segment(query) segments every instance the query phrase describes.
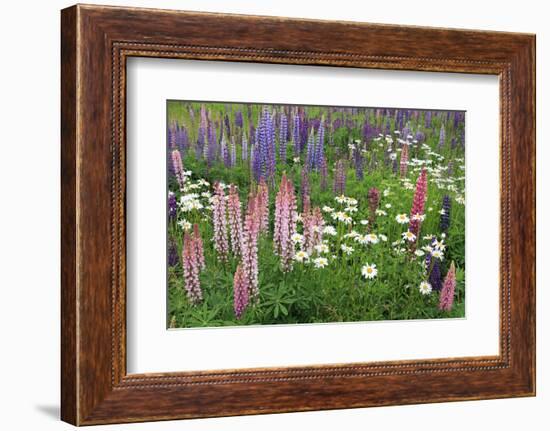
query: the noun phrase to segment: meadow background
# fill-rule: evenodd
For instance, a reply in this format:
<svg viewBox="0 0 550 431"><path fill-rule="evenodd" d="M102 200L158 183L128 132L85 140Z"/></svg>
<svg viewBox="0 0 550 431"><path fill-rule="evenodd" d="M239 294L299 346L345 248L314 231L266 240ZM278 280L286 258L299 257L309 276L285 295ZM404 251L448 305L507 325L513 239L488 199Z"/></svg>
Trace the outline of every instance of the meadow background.
<svg viewBox="0 0 550 431"><path fill-rule="evenodd" d="M330 322L465 317L465 213L464 112L397 109L244 104L168 101L167 118L168 230L167 234L168 282L168 326L181 327Z"/></svg>

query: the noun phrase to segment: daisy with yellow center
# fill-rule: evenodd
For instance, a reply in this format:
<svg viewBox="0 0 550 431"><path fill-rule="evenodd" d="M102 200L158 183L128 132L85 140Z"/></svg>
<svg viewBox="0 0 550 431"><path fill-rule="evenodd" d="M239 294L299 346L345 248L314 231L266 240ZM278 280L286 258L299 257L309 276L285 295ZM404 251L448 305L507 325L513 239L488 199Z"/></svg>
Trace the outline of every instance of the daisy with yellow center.
<svg viewBox="0 0 550 431"><path fill-rule="evenodd" d="M300 250L295 254L294 259L298 262L307 262L307 261L309 257L308 253L302 250Z"/></svg>
<svg viewBox="0 0 550 431"><path fill-rule="evenodd" d="M407 214L398 214L395 219L400 224L404 224L409 223L409 216L408 218Z"/></svg>
<svg viewBox="0 0 550 431"><path fill-rule="evenodd" d="M403 239L408 241L412 242L416 240L416 236L410 231L405 231L407 232L402 233Z"/></svg>
<svg viewBox="0 0 550 431"><path fill-rule="evenodd" d="M422 295L429 295L432 291L432 285L425 281L422 281L419 286L419 290Z"/></svg>
<svg viewBox="0 0 550 431"><path fill-rule="evenodd" d="M361 271L362 275L367 279L374 279L377 275L377 269L375 264L371 264L367 263L363 266L362 265Z"/></svg>

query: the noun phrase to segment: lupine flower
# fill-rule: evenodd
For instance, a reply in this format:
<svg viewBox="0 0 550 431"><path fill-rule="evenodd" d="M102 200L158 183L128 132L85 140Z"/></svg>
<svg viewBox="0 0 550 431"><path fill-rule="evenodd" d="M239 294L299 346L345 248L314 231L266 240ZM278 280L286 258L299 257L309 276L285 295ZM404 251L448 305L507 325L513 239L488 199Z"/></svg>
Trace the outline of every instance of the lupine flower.
<svg viewBox="0 0 550 431"><path fill-rule="evenodd" d="M261 179L258 185L257 194L257 205L256 209L258 216L260 225L259 226L259 232L267 232L269 227L269 200L268 187L265 180Z"/></svg>
<svg viewBox="0 0 550 431"><path fill-rule="evenodd" d="M419 232L422 221L420 215L424 215L424 208L427 196L427 171L423 168L417 180L415 193L414 195L413 202L410 215L410 219L409 230L418 237Z"/></svg>
<svg viewBox="0 0 550 431"><path fill-rule="evenodd" d="M247 140L246 135L244 132L242 136L241 153L241 158L244 162L245 161L248 159L248 144Z"/></svg>
<svg viewBox="0 0 550 431"><path fill-rule="evenodd" d="M215 192L213 199L213 212L214 236L214 246L218 254L218 258L223 262L227 261L227 258L229 249L227 225L227 210L224 190L220 184L216 183L214 187Z"/></svg>
<svg viewBox="0 0 550 431"><path fill-rule="evenodd" d="M241 318L248 305L249 299L249 295L248 280L242 265L238 265L236 271L234 275L233 290L234 294L234 313L236 318L239 319Z"/></svg>
<svg viewBox="0 0 550 431"><path fill-rule="evenodd" d="M176 245L174 241L173 240L169 240L168 245L168 266L172 267L177 265L179 261L178 253Z"/></svg>
<svg viewBox="0 0 550 431"><path fill-rule="evenodd" d="M322 191L326 190L328 186L327 182L328 174L328 169L326 160L323 158L320 169L320 187Z"/></svg>
<svg viewBox="0 0 550 431"><path fill-rule="evenodd" d="M456 283L456 272L454 262L452 262L446 276L444 281L443 286L440 292L440 296L439 309L445 311L451 311L453 306L454 298Z"/></svg>
<svg viewBox="0 0 550 431"><path fill-rule="evenodd" d="M249 298L257 301L259 293L258 280L258 240L260 223L257 211L257 196L252 194L249 197L246 214L243 226L241 247L243 271L247 279L248 293Z"/></svg>
<svg viewBox="0 0 550 431"><path fill-rule="evenodd" d="M344 195L346 187L346 175L345 164L343 160L337 160L335 168L334 181L333 190L336 195Z"/></svg>
<svg viewBox="0 0 550 431"><path fill-rule="evenodd" d="M203 271L206 267L203 243L199 230L199 226L195 223L193 227L192 240L193 240L194 252L196 256L199 267Z"/></svg>
<svg viewBox="0 0 550 431"><path fill-rule="evenodd" d="M173 220L176 218L177 212L177 202L175 193L169 191L168 196L168 210L169 220Z"/></svg>
<svg viewBox="0 0 550 431"><path fill-rule="evenodd" d="M230 165L234 167L236 164L236 147L235 138L233 137L231 138L230 155Z"/></svg>
<svg viewBox="0 0 550 431"><path fill-rule="evenodd" d="M407 173L408 165L408 145L403 145L401 154L400 163L400 171L401 177L406 177Z"/></svg>
<svg viewBox="0 0 550 431"><path fill-rule="evenodd" d="M224 118L224 122L226 130L226 133L228 137L231 136L231 131L229 118L227 114L225 114Z"/></svg>
<svg viewBox="0 0 550 431"><path fill-rule="evenodd" d="M296 156L300 156L301 152L300 137L300 118L298 114L296 113L294 117L293 131L293 135L294 155Z"/></svg>
<svg viewBox="0 0 550 431"><path fill-rule="evenodd" d="M233 255L237 257L241 255L241 241L242 223L241 204L236 186L232 184L229 189L228 208L228 214L230 233L231 248Z"/></svg>
<svg viewBox="0 0 550 431"><path fill-rule="evenodd" d="M440 291L442 287L442 283L440 261L439 259L433 258L430 251L426 256L426 268L428 275L429 282L432 287L432 289L436 291Z"/></svg>
<svg viewBox="0 0 550 431"><path fill-rule="evenodd" d="M185 179L183 165L180 152L176 149L175 148L172 152L172 163L175 175L180 188L184 188Z"/></svg>
<svg viewBox="0 0 550 431"><path fill-rule="evenodd" d="M308 138L307 144L306 161L306 165L309 170L313 169L315 166L315 140L313 128L312 128Z"/></svg>
<svg viewBox="0 0 550 431"><path fill-rule="evenodd" d="M235 115L235 126L241 128L243 127L243 118L242 113L241 111L237 111Z"/></svg>
<svg viewBox="0 0 550 431"><path fill-rule="evenodd" d="M287 134L288 124L286 115L283 112L280 119L279 140L279 157L282 162L286 161L287 138Z"/></svg>
<svg viewBox="0 0 550 431"><path fill-rule="evenodd" d="M450 224L451 201L451 199L449 195L445 195L443 198L442 206L442 210L440 218L440 228L442 232L447 232L449 228Z"/></svg>
<svg viewBox="0 0 550 431"><path fill-rule="evenodd" d="M322 237L324 222L321 211L319 207L315 207L312 211L308 211L308 212L304 214L303 229L304 227L304 249L310 256L313 252L314 248L318 245L322 243Z"/></svg>
<svg viewBox="0 0 550 431"><path fill-rule="evenodd" d="M283 174L275 202L275 220L273 241L275 253L281 258L281 267L284 272L292 270L292 260L294 253L294 242L292 239L296 233L297 211L293 183L287 179L286 174Z"/></svg>
<svg viewBox="0 0 550 431"><path fill-rule="evenodd" d="M438 148L441 149L444 147L445 141L445 129L443 124L442 123L440 130L439 140L438 144Z"/></svg>
<svg viewBox="0 0 550 431"><path fill-rule="evenodd" d="M221 142L221 156L224 164L227 168L231 167L231 159L230 150L228 147L228 145L224 135L222 133Z"/></svg>
<svg viewBox="0 0 550 431"><path fill-rule="evenodd" d="M309 178L309 174L307 170L308 169L302 168L301 173L300 195L301 199L302 207L302 211L304 211L305 204L307 199L309 199L310 193L311 192Z"/></svg>
<svg viewBox="0 0 550 431"><path fill-rule="evenodd" d="M368 198L369 206L369 222L372 227L376 217L376 211L378 208L380 200L380 193L378 189L373 187L373 188L369 189L367 197Z"/></svg>
<svg viewBox="0 0 550 431"><path fill-rule="evenodd" d="M324 118L322 118L320 122L319 127L317 133L317 140L315 148L314 167L315 170L319 170L324 159Z"/></svg>
<svg viewBox="0 0 550 431"><path fill-rule="evenodd" d="M363 180L364 176L364 165L362 153L358 148L354 152L354 161L356 177L359 181Z"/></svg>
<svg viewBox="0 0 550 431"><path fill-rule="evenodd" d="M182 261L184 280L184 285L188 300L193 304L199 303L202 299L202 291L199 278L200 266L194 248L195 248L193 239L191 235L187 233L184 237L184 243L182 255Z"/></svg>

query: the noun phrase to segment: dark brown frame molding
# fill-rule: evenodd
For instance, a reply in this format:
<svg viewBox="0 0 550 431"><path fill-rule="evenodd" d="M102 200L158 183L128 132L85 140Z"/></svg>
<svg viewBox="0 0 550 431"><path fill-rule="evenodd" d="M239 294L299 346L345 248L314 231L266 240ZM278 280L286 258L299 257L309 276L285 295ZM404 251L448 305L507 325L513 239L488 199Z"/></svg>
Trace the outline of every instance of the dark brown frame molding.
<svg viewBox="0 0 550 431"><path fill-rule="evenodd" d="M77 425L329 409L525 396L535 395L535 35L296 19L79 5L62 10L61 41L61 125L62 325L61 419ZM125 245L126 59L131 56L355 67L364 68L492 74L500 77L501 214L500 267L500 352L498 356L278 368L147 374L126 374L125 325Z"/></svg>

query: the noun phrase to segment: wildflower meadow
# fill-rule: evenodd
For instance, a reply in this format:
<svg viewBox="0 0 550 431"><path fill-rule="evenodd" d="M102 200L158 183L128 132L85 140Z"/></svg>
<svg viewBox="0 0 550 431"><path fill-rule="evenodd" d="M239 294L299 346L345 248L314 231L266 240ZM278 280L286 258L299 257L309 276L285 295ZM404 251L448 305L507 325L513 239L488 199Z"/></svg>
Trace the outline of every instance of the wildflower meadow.
<svg viewBox="0 0 550 431"><path fill-rule="evenodd" d="M167 101L167 234L168 326L172 328L273 324L317 323L409 319L454 318L465 316L465 113L461 111L438 111L401 109L193 102Z"/></svg>

